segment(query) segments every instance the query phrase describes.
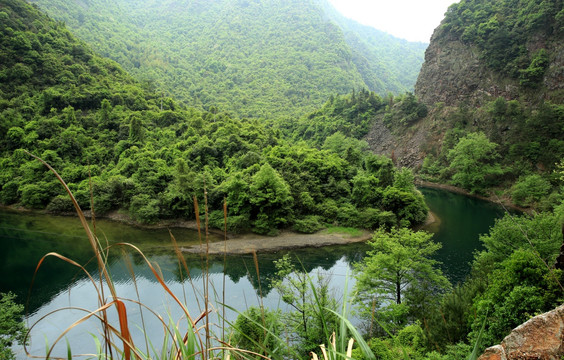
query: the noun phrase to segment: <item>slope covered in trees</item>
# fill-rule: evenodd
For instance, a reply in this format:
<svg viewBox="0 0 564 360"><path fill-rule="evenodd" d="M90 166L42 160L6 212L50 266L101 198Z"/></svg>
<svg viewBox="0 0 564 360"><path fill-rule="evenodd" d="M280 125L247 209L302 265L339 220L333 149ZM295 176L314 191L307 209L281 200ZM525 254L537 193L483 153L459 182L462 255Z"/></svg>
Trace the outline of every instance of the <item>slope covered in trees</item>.
<svg viewBox="0 0 564 360"><path fill-rule="evenodd" d="M426 59L416 85L415 93L386 98L376 107L355 116L369 127L353 136L363 136L372 150L383 155L395 157L400 165L422 170L420 174L427 180L449 183L483 195L494 193L518 205L549 209L559 203L558 180L554 173L564 156L564 116L562 70L564 64L562 39L564 13L562 0L542 1L538 0L500 1L481 0L477 1L462 1L450 7L441 25L436 29L426 53ZM297 121L300 125L293 127L305 134L320 128L322 122L316 123L315 116L310 119ZM357 107L348 104L341 113L354 113Z"/></svg>
<svg viewBox="0 0 564 360"><path fill-rule="evenodd" d="M328 17L336 23L342 29L346 42L350 46L353 60L362 76L367 88L381 95L387 95L387 93L400 94L406 91L412 91L423 62L423 53L429 44L423 43L415 43L399 39L369 26L363 25L345 17L337 11L326 0L318 0Z"/></svg>
<svg viewBox="0 0 564 360"><path fill-rule="evenodd" d="M425 65L417 84L418 96L432 106L430 121L443 123L442 127L433 129L434 136L443 136L442 146L427 144L429 154L423 168L427 174L453 180L456 184L479 193L492 186L510 187L517 182L510 194L516 203L527 206L539 201L539 194L534 195L536 200L522 200L529 195L519 193L526 183L530 191L549 195L557 181L553 174L564 155L564 116L562 72L562 41L564 18L563 2L559 0L540 1L536 0L502 1L462 1L449 9L443 22L436 31L427 55L431 60ZM445 88L429 82L439 62L448 63L464 55L459 43L474 51L475 56L471 66L477 70L465 74L463 68L454 69L453 75L462 83L473 81L475 86L471 88L466 86ZM486 149L490 145L490 154L472 159L468 150L462 149L462 142L474 148ZM437 47L451 53L450 58L434 58ZM446 103L428 103L442 94ZM474 79L468 78L479 73Z"/></svg>
<svg viewBox="0 0 564 360"><path fill-rule="evenodd" d="M240 117L256 117L301 115L322 105L331 94L345 94L356 88L366 88L381 93L406 91L412 88L423 57L424 45L407 42L364 29L345 19L334 21L335 16L327 14L329 6L325 0L283 0L159 1L113 1L93 0L85 2L58 0L33 0L54 18L65 22L76 35L90 44L99 53L118 62L136 78L149 83L161 92L171 95L184 104L207 110L211 106L216 106Z"/></svg>
<svg viewBox="0 0 564 360"><path fill-rule="evenodd" d="M420 304L406 312L395 311L387 324L396 330L395 336L379 333L369 343L377 358L394 358L403 353L414 359L466 359L475 345L478 353L486 347L499 343L514 328L537 314L550 310L561 304L564 298L562 265L554 265L562 244L562 225L564 221L564 116L562 70L563 2L558 0L463 0L450 7L445 19L433 36L416 87L416 93L385 101L385 107L375 114L368 139L376 132L386 133L393 144L390 149L398 154L415 144L417 150L398 160L414 167L421 166L419 175L427 180L449 183L492 198L511 201L516 205L533 208L532 215L505 215L480 239L484 248L475 254L470 277L441 295L436 289L423 317L414 313ZM382 280L376 268L369 274L362 268L359 278L376 276ZM380 300L376 297L365 302L368 307Z"/></svg>
<svg viewBox="0 0 564 360"><path fill-rule="evenodd" d="M229 230L236 231L251 229L259 233L274 233L281 228L294 227L297 231L314 232L327 223L372 228L380 226L412 226L426 219L426 207L420 194L415 190L410 172L396 170L389 159L359 150L347 158L335 149L319 150L302 143L291 143L281 138L278 130L268 128L257 120L238 120L214 107L205 112L180 106L174 101L142 87L124 72L115 62L101 58L71 35L62 23L52 21L21 0L0 0L0 17L9 20L1 22L0 63L0 122L1 126L0 203L59 212L72 211L72 204L55 178L47 169L24 153L23 148L41 157L59 171L74 193L83 209L91 209L90 194L92 185L94 211L99 214L122 208L140 222L152 222L165 218L194 218L194 195L203 203L204 187L207 191L212 225L221 227L223 222L222 203L227 200Z"/></svg>

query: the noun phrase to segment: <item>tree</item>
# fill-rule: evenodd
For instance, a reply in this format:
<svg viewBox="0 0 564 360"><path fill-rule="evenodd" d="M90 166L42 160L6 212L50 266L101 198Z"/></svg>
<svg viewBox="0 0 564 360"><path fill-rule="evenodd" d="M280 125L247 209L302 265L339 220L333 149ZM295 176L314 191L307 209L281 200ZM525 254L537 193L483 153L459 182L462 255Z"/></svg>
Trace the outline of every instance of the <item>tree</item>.
<svg viewBox="0 0 564 360"><path fill-rule="evenodd" d="M447 279L436 266L438 262L430 257L441 248L441 244L432 241L432 234L422 231L415 232L406 228L393 228L389 233L381 228L375 232L369 244L372 248L362 262L355 264L355 277L357 281L355 288L359 295L359 301L364 311L370 314L374 311L389 322L389 326L396 326L406 321L410 314L416 318L425 313L429 309L416 308L427 304L431 304L436 296L446 290L450 285Z"/></svg>
<svg viewBox="0 0 564 360"><path fill-rule="evenodd" d="M292 199L288 185L280 175L266 162L252 178L252 182L250 186L250 201L253 207L251 215L254 215L254 231L264 234L269 233L274 233L279 226L288 222L291 214L291 207Z"/></svg>
<svg viewBox="0 0 564 360"><path fill-rule="evenodd" d="M144 130L141 119L136 115L132 115L130 119L129 139L133 142L138 142L142 143L144 139Z"/></svg>
<svg viewBox="0 0 564 360"><path fill-rule="evenodd" d="M304 268L300 270L290 261L290 256L287 254L275 262L276 274L271 284L280 294L283 301L293 309L285 315L288 324L292 330L300 352L308 353L327 341L327 335L335 330L336 316L326 309L336 310L337 306L336 300L329 294L329 279L319 274L313 280Z"/></svg>
<svg viewBox="0 0 564 360"><path fill-rule="evenodd" d="M484 293L474 299L472 327L473 331L470 335L471 342L476 339L479 332L484 347L499 343L512 329L526 321L534 314L546 312L561 304L561 300L564 293L561 286L562 270L548 269L546 265L531 249L517 249L507 258L496 265L496 269L488 275L488 283ZM487 320L484 330L481 329L486 318Z"/></svg>
<svg viewBox="0 0 564 360"><path fill-rule="evenodd" d="M469 134L461 139L455 147L449 151L447 158L450 163L450 169L456 171L452 178L455 184L469 190L473 193L482 192L489 183L492 177L503 174L503 171L498 163L495 162L499 156L496 150L497 144L490 142L483 132Z"/></svg>
<svg viewBox="0 0 564 360"><path fill-rule="evenodd" d="M15 295L12 293L0 293L0 358L7 360L15 359L15 356L10 347L15 343L23 344L25 338L26 328L24 323L22 314L24 309L23 305L15 303Z"/></svg>
<svg viewBox="0 0 564 360"><path fill-rule="evenodd" d="M521 177L513 187L511 191L512 200L516 205L523 206L530 206L539 201L548 194L551 189L551 184L546 180L537 174L534 174L523 177Z"/></svg>
<svg viewBox="0 0 564 360"><path fill-rule="evenodd" d="M383 191L382 200L381 204L384 210L393 212L397 217L400 226L407 227L423 223L427 217L428 212L428 208L421 193L414 189L411 191L406 191L390 186Z"/></svg>

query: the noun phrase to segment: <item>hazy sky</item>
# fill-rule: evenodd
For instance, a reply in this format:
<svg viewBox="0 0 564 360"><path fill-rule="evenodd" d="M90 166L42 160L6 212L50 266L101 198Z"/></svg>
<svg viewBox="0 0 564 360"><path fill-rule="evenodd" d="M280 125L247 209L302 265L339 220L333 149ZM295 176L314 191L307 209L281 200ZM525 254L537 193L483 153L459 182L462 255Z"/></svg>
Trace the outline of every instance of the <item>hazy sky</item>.
<svg viewBox="0 0 564 360"><path fill-rule="evenodd" d="M397 37L413 41L429 42L434 29L438 26L443 18L446 11L451 4L460 0L329 0L337 10L338 10L345 16L365 25L369 25L377 29L384 31Z"/></svg>

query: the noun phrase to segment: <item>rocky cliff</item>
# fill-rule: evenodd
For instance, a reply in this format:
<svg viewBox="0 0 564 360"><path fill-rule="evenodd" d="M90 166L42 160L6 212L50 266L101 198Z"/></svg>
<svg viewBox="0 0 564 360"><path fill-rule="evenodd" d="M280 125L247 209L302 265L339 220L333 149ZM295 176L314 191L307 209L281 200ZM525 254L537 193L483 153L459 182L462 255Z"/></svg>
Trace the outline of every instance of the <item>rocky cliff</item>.
<svg viewBox="0 0 564 360"><path fill-rule="evenodd" d="M558 360L564 358L564 304L554 310L535 317L516 328L503 340L501 344L488 348L478 360Z"/></svg>
<svg viewBox="0 0 564 360"><path fill-rule="evenodd" d="M415 87L415 92L419 99L429 105L441 102L447 105L457 105L463 102L475 106L479 106L498 97L503 97L508 100L517 99L535 104L545 100L561 103L564 99L564 53L562 0L543 1L529 0L511 1L485 0L469 2L464 0L449 8L442 23L435 31L425 55L425 60Z"/></svg>
<svg viewBox="0 0 564 360"><path fill-rule="evenodd" d="M523 126L518 128L518 117L529 118L538 109L547 104L564 104L564 13L562 0L462 0L449 8L444 19L435 31L425 55L425 60L415 86L415 94L418 100L428 107L429 115L414 122L384 129L385 121L377 119L367 139L373 151L385 155L394 155L399 165L418 168L429 153L438 158L448 150L442 149L442 141L449 130L455 128L467 133L481 131L500 146L502 158L506 156L503 152L511 148L526 147L534 140L529 136L523 136ZM539 159L525 159L535 166ZM498 100L502 100L497 108L493 103ZM546 167L553 159L540 165ZM518 112L505 111L511 107ZM555 134L548 134L549 138L555 138Z"/></svg>

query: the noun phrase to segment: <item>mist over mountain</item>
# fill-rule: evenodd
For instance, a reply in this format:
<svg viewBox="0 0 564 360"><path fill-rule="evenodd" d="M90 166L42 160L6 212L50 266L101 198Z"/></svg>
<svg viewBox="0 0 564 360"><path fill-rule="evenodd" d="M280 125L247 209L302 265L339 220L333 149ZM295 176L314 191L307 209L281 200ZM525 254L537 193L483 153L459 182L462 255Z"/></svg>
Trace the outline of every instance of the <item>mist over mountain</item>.
<svg viewBox="0 0 564 360"><path fill-rule="evenodd" d="M354 89L366 88L381 94L411 91L421 65L426 44L407 42L346 19L334 10L326 0L218 0L211 1L189 0L142 1L130 0L107 1L101 0L68 1L64 0L36 0L32 1L55 19L64 21L73 33L91 45L95 51L118 62L135 77L160 92L174 97L185 104L206 109L213 105L242 117L257 117L299 115L312 111L323 104L331 95L348 93Z"/></svg>

